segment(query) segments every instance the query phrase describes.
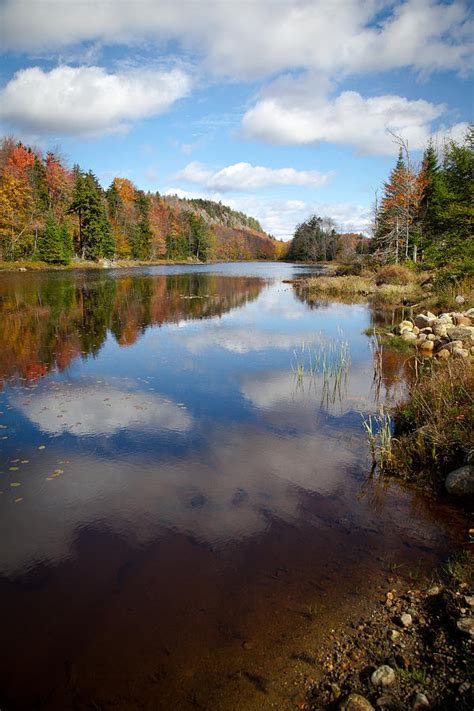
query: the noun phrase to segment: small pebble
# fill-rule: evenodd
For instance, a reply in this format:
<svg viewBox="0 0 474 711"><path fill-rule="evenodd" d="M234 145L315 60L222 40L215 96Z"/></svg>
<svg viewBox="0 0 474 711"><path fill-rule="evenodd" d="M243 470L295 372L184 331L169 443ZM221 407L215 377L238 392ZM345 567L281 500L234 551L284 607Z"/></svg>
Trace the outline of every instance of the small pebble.
<svg viewBox="0 0 474 711"><path fill-rule="evenodd" d="M405 613L400 616L400 621L403 627L407 628L411 626L413 621L412 616L412 615L408 613Z"/></svg>
<svg viewBox="0 0 474 711"><path fill-rule="evenodd" d="M417 711L421 709L425 709L430 707L429 701L425 694L420 692L415 695L412 706L413 711Z"/></svg>
<svg viewBox="0 0 474 711"><path fill-rule="evenodd" d="M457 626L458 630L464 634L468 635L472 639L474 639L474 617L466 617L460 618L457 622Z"/></svg>
<svg viewBox="0 0 474 711"><path fill-rule="evenodd" d="M373 672L371 679L372 684L376 687L384 687L389 686L395 682L395 672L390 666L386 665L382 665Z"/></svg>

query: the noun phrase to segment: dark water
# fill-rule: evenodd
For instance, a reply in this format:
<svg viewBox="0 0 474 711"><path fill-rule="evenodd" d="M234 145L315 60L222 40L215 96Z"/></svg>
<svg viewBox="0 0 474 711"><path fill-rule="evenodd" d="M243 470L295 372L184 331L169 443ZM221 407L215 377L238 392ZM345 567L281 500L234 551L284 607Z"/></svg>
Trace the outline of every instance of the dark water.
<svg viewBox="0 0 474 711"><path fill-rule="evenodd" d="M283 264L235 264L80 273L2 274L0 278L0 599L1 610L0 709L227 709L294 708L295 692L285 674L291 659L312 646L327 626L341 621L380 580L380 569L398 567L410 574L428 568L443 557L460 527L454 513L400 488L368 477L370 465L360 417L403 393L405 366L397 355L385 354L382 376L375 385L369 340L362 332L375 318L366 304L308 304L283 281L307 270ZM351 360L347 375L338 385L308 373L308 353L335 353L347 340ZM306 363L306 374L298 379L294 371L300 361ZM318 610L317 620L308 620L308 605Z"/></svg>

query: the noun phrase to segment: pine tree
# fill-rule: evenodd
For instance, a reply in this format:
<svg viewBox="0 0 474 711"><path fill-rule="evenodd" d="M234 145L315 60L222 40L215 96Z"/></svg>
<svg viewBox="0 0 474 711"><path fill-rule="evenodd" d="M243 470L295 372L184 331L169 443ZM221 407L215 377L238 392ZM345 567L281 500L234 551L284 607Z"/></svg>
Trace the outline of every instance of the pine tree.
<svg viewBox="0 0 474 711"><path fill-rule="evenodd" d="M439 234L441 227L441 215L444 198L444 189L443 176L440 167L437 154L430 139L429 144L424 153L421 170L425 181L425 185L423 194L420 205L420 212L419 216L421 228L421 248L425 249L430 247L436 239L436 235Z"/></svg>
<svg viewBox="0 0 474 711"><path fill-rule="evenodd" d="M78 215L79 227L79 246L81 257L96 260L102 257L112 257L115 252L115 242L102 198L102 192L97 179L91 171L85 174L75 168L76 178L72 202L68 211Z"/></svg>
<svg viewBox="0 0 474 711"><path fill-rule="evenodd" d="M149 221L149 198L141 191L137 191L137 195L135 199L139 217L139 222L135 227L132 239L132 255L134 259L145 260L149 260L151 256L151 249L152 233Z"/></svg>
<svg viewBox="0 0 474 711"><path fill-rule="evenodd" d="M63 242L60 228L51 211L48 215L44 229L39 238L38 243L38 254L40 259L48 263L64 263L65 257L63 246Z"/></svg>
<svg viewBox="0 0 474 711"><path fill-rule="evenodd" d="M68 227L66 223L62 223L60 227L60 232L62 249L63 259L63 263L69 264L73 255L73 247L72 238Z"/></svg>
<svg viewBox="0 0 474 711"><path fill-rule="evenodd" d="M474 269L474 241L473 237L474 215L474 132L472 126L467 131L463 145L450 140L445 147L442 172L444 192L440 214L440 233L430 252L433 262L438 265L450 265L453 271L460 274L473 273Z"/></svg>
<svg viewBox="0 0 474 711"><path fill-rule="evenodd" d="M38 213L45 212L51 208L49 192L45 164L35 155L34 163L30 169L30 177L34 193L35 201L35 206Z"/></svg>

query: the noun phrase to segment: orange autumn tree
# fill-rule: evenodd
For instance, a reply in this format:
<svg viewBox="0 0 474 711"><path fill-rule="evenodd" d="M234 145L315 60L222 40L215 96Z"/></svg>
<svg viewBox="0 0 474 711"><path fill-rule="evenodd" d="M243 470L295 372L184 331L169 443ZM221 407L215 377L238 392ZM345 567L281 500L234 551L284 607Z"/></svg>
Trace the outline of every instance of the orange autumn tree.
<svg viewBox="0 0 474 711"><path fill-rule="evenodd" d="M16 259L27 255L34 248L35 238L37 228L32 184L30 180L30 172L35 163L35 154L19 142L9 153L0 173L0 256L4 259Z"/></svg>
<svg viewBox="0 0 474 711"><path fill-rule="evenodd" d="M384 194L381 201L380 207L376 206L376 220L375 229L376 251L382 261L393 261L397 263L410 257L415 261L417 257L417 247L419 240L419 218L420 208L427 182L427 177L423 170L417 171L411 164L407 149L406 151L406 161L401 146L397 162L384 187Z"/></svg>
<svg viewBox="0 0 474 711"><path fill-rule="evenodd" d="M117 247L117 255L121 257L130 258L132 250L131 248L133 237L133 231L138 219L136 203L137 190L133 183L129 179L116 177L107 191L107 198L109 209L109 215Z"/></svg>

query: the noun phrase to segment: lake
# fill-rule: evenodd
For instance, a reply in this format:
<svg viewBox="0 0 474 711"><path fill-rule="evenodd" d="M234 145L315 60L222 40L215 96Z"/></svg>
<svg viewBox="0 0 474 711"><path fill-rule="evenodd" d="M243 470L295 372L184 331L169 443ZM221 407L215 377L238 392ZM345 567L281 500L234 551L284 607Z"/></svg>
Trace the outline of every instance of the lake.
<svg viewBox="0 0 474 711"><path fill-rule="evenodd" d="M362 425L363 416L402 397L408 375L404 357L387 352L374 379L374 355L364 329L393 315L375 313L367 303L307 302L287 281L318 268L265 262L105 270L0 274L0 602L2 610L2 650L0 656L0 709L294 709L302 681L314 672L304 660L331 630L359 608L395 568L414 577L442 560L463 527L455 510L371 474L370 457ZM344 367L333 375L343 353Z"/></svg>

